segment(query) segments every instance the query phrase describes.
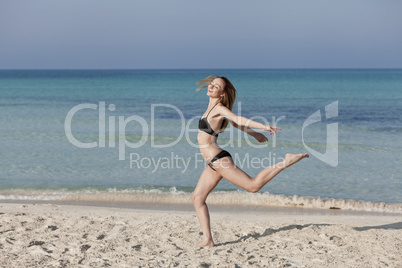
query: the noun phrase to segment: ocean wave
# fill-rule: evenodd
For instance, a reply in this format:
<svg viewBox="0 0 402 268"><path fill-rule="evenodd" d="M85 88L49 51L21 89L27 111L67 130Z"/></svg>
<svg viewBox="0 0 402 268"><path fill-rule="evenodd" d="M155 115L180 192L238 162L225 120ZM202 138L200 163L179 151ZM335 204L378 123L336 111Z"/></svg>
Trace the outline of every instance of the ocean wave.
<svg viewBox="0 0 402 268"><path fill-rule="evenodd" d="M7 190L0 191L0 200L8 200L6 201L19 200L57 201L80 202L97 202L101 203L110 202L145 203L160 204L192 204L192 193L189 189L179 190L175 187L137 187L139 188L119 189L115 188L101 189L84 189L71 191L66 189L52 190ZM402 203L392 203L361 201L354 200L325 198L302 196L289 196L267 193L250 193L238 190L230 191L213 191L209 196L207 202L211 205L244 206L253 207L268 207L323 209L336 209L354 211L397 213L402 213Z"/></svg>

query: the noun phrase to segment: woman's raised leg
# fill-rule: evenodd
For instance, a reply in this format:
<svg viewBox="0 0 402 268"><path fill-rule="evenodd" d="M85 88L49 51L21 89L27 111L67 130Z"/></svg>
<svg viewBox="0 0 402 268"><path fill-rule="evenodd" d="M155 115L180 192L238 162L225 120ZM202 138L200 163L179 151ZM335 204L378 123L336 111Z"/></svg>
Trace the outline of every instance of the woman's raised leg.
<svg viewBox="0 0 402 268"><path fill-rule="evenodd" d="M233 163L233 159L230 157L225 157L218 160L213 163L214 167L221 176L232 183L248 191L253 193L257 192L266 184L271 180L278 174L285 169L296 163L304 158L309 157L309 154L286 154L284 161L268 167L264 169L254 178L251 177Z"/></svg>
<svg viewBox="0 0 402 268"><path fill-rule="evenodd" d="M195 208L198 219L200 223L203 234L203 240L199 243L193 246L198 247L202 247L207 246L211 247L215 245L214 244L212 237L210 225L210 218L208 208L206 202L205 202L209 194L216 186L222 178L222 177L219 173L214 171L207 165L202 173L195 189L192 196L192 200Z"/></svg>

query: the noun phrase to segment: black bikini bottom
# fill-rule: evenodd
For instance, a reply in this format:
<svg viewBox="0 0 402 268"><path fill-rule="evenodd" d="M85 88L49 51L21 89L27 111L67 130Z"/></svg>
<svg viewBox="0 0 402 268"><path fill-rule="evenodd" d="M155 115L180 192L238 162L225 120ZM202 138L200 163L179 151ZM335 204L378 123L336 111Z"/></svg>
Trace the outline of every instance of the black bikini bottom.
<svg viewBox="0 0 402 268"><path fill-rule="evenodd" d="M230 153L225 150L223 150L215 156L208 164L212 170L217 171L213 168L212 163L215 161L219 159L227 156L231 157Z"/></svg>

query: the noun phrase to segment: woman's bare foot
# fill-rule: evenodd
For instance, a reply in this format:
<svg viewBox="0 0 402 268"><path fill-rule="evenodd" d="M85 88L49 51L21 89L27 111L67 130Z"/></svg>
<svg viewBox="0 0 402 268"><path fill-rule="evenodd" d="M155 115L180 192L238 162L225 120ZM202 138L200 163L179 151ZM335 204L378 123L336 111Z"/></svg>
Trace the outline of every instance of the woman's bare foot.
<svg viewBox="0 0 402 268"><path fill-rule="evenodd" d="M214 246L214 242L211 240L207 241L203 241L193 246L194 247L198 248L199 247L212 247Z"/></svg>
<svg viewBox="0 0 402 268"><path fill-rule="evenodd" d="M286 154L284 162L284 168L287 168L303 159L304 158L308 158L309 156L309 154Z"/></svg>

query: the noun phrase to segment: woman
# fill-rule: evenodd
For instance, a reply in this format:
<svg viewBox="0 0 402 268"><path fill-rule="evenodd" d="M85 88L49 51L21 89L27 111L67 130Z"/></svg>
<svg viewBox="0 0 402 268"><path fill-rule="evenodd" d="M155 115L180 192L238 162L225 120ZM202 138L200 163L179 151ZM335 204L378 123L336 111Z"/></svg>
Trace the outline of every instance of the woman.
<svg viewBox="0 0 402 268"><path fill-rule="evenodd" d="M276 130L282 130L274 126L265 125L235 114L231 111L236 98L236 90L230 81L225 77L220 77L216 75L212 75L197 82L198 85L197 90L204 88L208 88L209 104L207 110L201 118L199 122L199 132L197 137L200 148L201 154L208 165L201 175L193 194L192 199L203 234L203 240L194 247L214 246L210 226L210 218L208 208L205 202L209 194L216 186L223 177L232 183L250 192L257 192L280 172L288 167L304 158L310 156L307 154L286 154L285 160L272 166L265 168L254 178L251 177L234 164L230 154L226 151L221 149L217 144L218 134L224 131L229 122L235 127L247 133L252 136L261 143L269 140L263 134L253 131L251 128L261 129L270 133L270 135L276 135Z"/></svg>

